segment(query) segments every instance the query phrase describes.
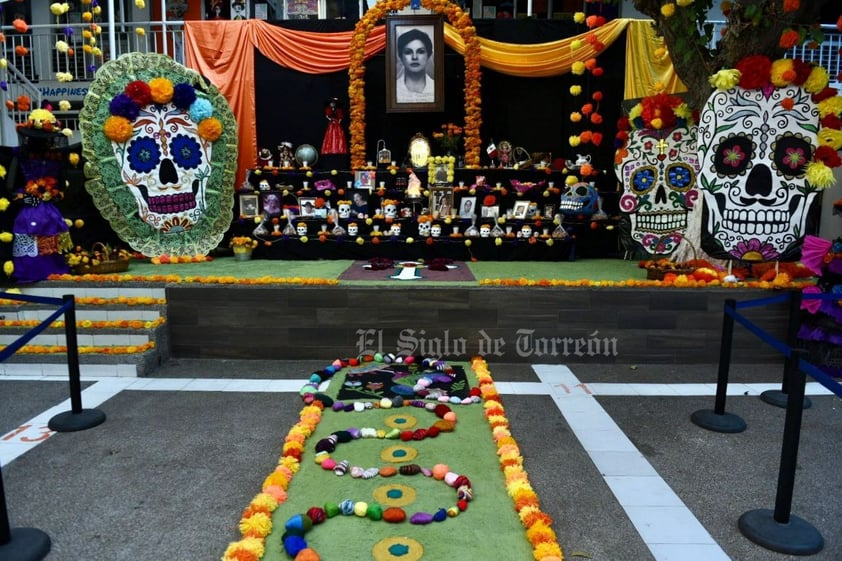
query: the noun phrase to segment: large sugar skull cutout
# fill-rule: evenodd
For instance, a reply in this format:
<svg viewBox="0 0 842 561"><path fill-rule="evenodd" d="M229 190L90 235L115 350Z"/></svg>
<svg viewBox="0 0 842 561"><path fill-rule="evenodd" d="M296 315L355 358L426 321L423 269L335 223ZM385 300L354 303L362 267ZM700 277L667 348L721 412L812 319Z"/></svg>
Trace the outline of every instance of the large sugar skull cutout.
<svg viewBox="0 0 842 561"><path fill-rule="evenodd" d="M592 183L581 182L577 182L570 185L565 185L561 193L559 210L566 216L582 216L589 217L597 210L599 197L598 192Z"/></svg>
<svg viewBox="0 0 842 561"><path fill-rule="evenodd" d="M88 180L86 186L99 210L122 240L146 255L201 255L215 248L229 227L237 162L236 122L224 97L197 73L162 55L131 53L103 65L98 71L80 115L80 126Z"/></svg>
<svg viewBox="0 0 842 561"><path fill-rule="evenodd" d="M688 215L699 195L696 185L696 178L699 168L696 140L697 127L678 126L670 129L657 130L648 128L631 130L626 145L618 151L615 163L615 172L623 187L623 194L620 199L620 209L629 221L624 247L637 249L648 255L667 255L672 253L681 241L687 227Z"/></svg>
<svg viewBox="0 0 842 561"><path fill-rule="evenodd" d="M807 181L805 171L816 147L819 112L809 93L799 86L787 86L782 88L744 89L738 86L727 90L717 90L710 96L701 114L699 129L700 183L708 219L703 226L703 248L714 257L754 262L786 259L799 249L804 234L809 210L818 190Z"/></svg>

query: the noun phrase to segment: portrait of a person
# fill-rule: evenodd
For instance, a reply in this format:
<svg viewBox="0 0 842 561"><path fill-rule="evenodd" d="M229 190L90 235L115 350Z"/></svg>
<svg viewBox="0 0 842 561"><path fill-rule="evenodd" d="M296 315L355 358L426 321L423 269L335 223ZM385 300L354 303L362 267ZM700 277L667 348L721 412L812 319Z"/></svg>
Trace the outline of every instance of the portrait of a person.
<svg viewBox="0 0 842 561"><path fill-rule="evenodd" d="M263 200L263 212L269 215L280 214L281 210L281 201L277 194L272 193L265 196Z"/></svg>
<svg viewBox="0 0 842 561"><path fill-rule="evenodd" d="M306 201L301 207L301 216L310 217L315 216L315 207L311 201Z"/></svg>
<svg viewBox="0 0 842 561"><path fill-rule="evenodd" d="M435 90L433 62L433 42L429 33L422 26L406 30L397 37L397 59L395 63L398 67L395 92L397 103L430 103L435 102Z"/></svg>
<svg viewBox="0 0 842 561"><path fill-rule="evenodd" d="M368 205L367 201L363 196L361 192L358 191L353 193L351 210L354 216L359 217L363 217L368 214Z"/></svg>
<svg viewBox="0 0 842 561"><path fill-rule="evenodd" d="M471 218L474 214L474 207L473 209L474 202L473 198L464 198L461 203L459 213L460 218Z"/></svg>
<svg viewBox="0 0 842 561"><path fill-rule="evenodd" d="M242 20L247 19L246 8L244 1L235 0L231 5L232 11L232 20Z"/></svg>

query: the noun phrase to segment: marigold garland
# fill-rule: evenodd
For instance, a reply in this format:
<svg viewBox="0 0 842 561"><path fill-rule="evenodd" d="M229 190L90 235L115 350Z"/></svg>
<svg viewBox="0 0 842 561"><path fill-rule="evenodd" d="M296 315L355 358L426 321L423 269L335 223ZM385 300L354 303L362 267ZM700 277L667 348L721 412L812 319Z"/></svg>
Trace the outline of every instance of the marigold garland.
<svg viewBox="0 0 842 561"><path fill-rule="evenodd" d="M422 7L447 16L449 22L457 31L465 44L464 62L465 66L464 104L465 110L464 139L466 167L479 168L481 147L480 128L482 120L480 91L481 87L480 42L471 18L461 7L446 0L421 0ZM391 12L397 12L410 4L410 0L386 0L377 3L369 9L357 23L350 43L349 80L350 148L351 168L355 170L364 168L366 162L365 129L365 41L377 23L385 18Z"/></svg>

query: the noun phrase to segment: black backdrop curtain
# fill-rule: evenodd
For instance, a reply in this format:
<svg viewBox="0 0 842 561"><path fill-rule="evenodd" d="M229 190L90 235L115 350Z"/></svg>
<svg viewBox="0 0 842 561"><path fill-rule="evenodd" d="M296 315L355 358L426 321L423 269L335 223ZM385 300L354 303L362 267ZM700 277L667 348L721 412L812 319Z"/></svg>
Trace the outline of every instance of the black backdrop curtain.
<svg viewBox="0 0 842 561"><path fill-rule="evenodd" d="M546 78L526 78L509 76L483 68L482 89L483 124L481 130L483 142L506 140L531 152L551 152L554 158L573 158L578 153L590 153L596 166L610 172L598 182L616 184L610 171L613 161L615 124L620 114L624 81L624 55L625 39L624 34L597 58L605 73L600 77L566 75ZM320 150L327 123L323 115L324 104L332 97L338 97L347 108L348 75L345 71L321 75L304 74L280 67L256 51L255 58L255 85L258 147L276 148L282 140L298 145L308 143ZM371 160L375 159L377 140L383 139L398 164L403 163L410 138L419 132L430 138L434 153L440 153L430 134L446 122L462 123L464 116L464 57L447 47L445 54L445 110L441 113L385 113L385 53L378 54L366 62L366 152ZM582 27L567 21L543 20L476 20L475 25L479 36L507 43L545 43L582 33ZM590 100L590 94L597 90L602 91L605 97L598 107L605 121L599 126L571 123L568 116ZM323 32L352 30L355 22L344 20L313 20L277 23L286 27ZM600 147L589 145L572 148L568 145L568 137L587 129L604 133ZM341 169L342 164L328 158L316 166ZM571 84L582 84L583 94L575 97L568 92ZM347 135L348 118L343 123Z"/></svg>

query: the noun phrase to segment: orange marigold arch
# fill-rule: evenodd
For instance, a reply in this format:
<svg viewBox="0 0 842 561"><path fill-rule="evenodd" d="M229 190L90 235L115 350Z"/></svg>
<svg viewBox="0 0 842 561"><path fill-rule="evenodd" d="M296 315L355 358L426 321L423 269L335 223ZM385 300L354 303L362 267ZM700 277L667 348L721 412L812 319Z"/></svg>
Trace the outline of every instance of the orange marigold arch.
<svg viewBox="0 0 842 561"><path fill-rule="evenodd" d="M482 122L480 91L481 87L480 42L470 16L457 5L445 0L422 0L422 7L446 16L465 44L464 62L465 66L464 106L465 110L464 137L466 167L479 167L481 146L480 127ZM349 81L350 143L351 168L356 170L365 166L366 158L365 133L365 41L377 23L390 12L399 10L410 4L410 0L386 0L371 7L356 24L350 47Z"/></svg>

